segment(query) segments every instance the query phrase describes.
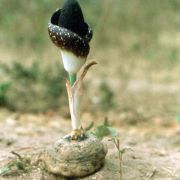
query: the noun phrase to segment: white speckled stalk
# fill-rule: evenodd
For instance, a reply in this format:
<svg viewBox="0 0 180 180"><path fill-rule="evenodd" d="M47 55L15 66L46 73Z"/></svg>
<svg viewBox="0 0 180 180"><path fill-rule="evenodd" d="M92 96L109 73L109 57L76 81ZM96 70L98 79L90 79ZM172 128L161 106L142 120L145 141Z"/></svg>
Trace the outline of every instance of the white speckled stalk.
<svg viewBox="0 0 180 180"><path fill-rule="evenodd" d="M66 86L68 94L69 105L70 109L70 113L72 122L72 126L73 130L81 129L80 114L80 92L82 83L85 76L87 72L90 67L96 64L96 62L92 62L90 63L84 67L82 72L79 77L76 81L72 87L71 86L69 81L67 79L66 84Z"/></svg>
<svg viewBox="0 0 180 180"><path fill-rule="evenodd" d="M69 101L70 111L72 123L72 126L73 130L78 129L82 128L81 127L80 116L80 98L78 90L74 90L76 91L73 91L72 97L72 101L70 103Z"/></svg>
<svg viewBox="0 0 180 180"><path fill-rule="evenodd" d="M72 86L72 88L69 82L70 81L67 81L66 84L68 95L69 105L71 118L73 131L74 130L76 130L81 128L80 115L80 95L79 91L80 89L76 86Z"/></svg>

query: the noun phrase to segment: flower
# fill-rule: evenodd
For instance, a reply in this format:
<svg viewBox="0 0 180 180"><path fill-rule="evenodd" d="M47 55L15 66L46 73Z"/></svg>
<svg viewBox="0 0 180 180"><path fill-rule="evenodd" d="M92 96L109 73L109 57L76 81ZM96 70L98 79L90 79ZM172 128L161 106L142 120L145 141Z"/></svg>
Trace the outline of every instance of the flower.
<svg viewBox="0 0 180 180"><path fill-rule="evenodd" d="M89 53L90 48L89 43L92 37L92 30L90 27L84 20L83 14L81 8L79 4L76 0L66 0L65 4L64 4L62 9L59 9L54 12L48 24L48 29L50 37L52 41L56 46L60 48L63 62L65 70L69 72L68 73L72 74L76 74L80 69L85 62Z"/></svg>

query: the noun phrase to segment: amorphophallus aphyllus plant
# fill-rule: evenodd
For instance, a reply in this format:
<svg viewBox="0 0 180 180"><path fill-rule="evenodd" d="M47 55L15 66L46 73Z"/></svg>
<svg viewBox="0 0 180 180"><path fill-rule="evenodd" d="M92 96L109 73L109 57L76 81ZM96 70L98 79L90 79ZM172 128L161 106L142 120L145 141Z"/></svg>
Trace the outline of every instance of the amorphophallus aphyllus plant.
<svg viewBox="0 0 180 180"><path fill-rule="evenodd" d="M101 168L104 164L107 151L106 146L96 137L91 134L87 135L85 134L81 125L80 116L80 110L79 106L80 102L80 91L83 80L89 68L96 63L92 62L84 66L90 49L89 43L92 37L92 30L89 26L84 20L83 14L79 4L78 4L77 0L65 0L65 3L61 10L60 8L54 12L48 25L48 29L50 37L52 41L60 50L62 57L63 63L65 70L68 72L70 80L66 80L66 86L68 94L69 103L72 125L73 130L72 130L71 134L59 139L55 144L47 149L44 154L44 162L48 172L58 175L68 177L83 177L91 174L95 172ZM82 71L79 70L82 68Z"/></svg>
<svg viewBox="0 0 180 180"><path fill-rule="evenodd" d="M85 22L81 8L79 4L76 0L66 0L62 8L55 11L52 16L48 25L48 29L49 35L52 41L60 50L64 67L67 72L68 72L69 76L70 84L67 80L66 84L69 100L69 104L73 130L71 133L71 138L76 140L84 138L84 133L81 124L79 114L79 95L80 97L79 91L81 84L81 82L87 71L89 67L96 63L91 63L85 67L83 72L76 81L77 74L81 68L85 64L90 48L89 43L93 35L91 27Z"/></svg>

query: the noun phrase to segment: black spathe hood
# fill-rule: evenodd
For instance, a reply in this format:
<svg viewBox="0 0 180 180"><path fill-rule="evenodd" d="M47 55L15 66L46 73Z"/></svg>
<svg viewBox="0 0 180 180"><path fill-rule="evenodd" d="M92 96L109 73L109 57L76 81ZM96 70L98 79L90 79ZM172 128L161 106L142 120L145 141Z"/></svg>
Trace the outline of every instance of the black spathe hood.
<svg viewBox="0 0 180 180"><path fill-rule="evenodd" d="M89 44L90 41L92 37L92 30L88 24L84 21L84 18L80 7L76 0L67 0L62 9L59 9L54 12L52 16L48 25L48 29L49 33L51 39L54 44L62 49L64 49L70 51L76 55L76 56L87 57L88 54L90 49Z"/></svg>

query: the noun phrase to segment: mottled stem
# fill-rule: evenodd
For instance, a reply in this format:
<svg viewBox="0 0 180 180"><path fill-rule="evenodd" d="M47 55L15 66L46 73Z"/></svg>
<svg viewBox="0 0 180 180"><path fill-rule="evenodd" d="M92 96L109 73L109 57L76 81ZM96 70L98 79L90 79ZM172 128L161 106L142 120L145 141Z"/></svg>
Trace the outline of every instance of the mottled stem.
<svg viewBox="0 0 180 180"><path fill-rule="evenodd" d="M73 129L79 129L80 127L79 112L79 93L76 91L73 92L72 90L72 98L70 104L70 112L71 116L72 124ZM69 78L71 87L73 87L74 84L76 80L76 74L73 74L69 73Z"/></svg>
<svg viewBox="0 0 180 180"><path fill-rule="evenodd" d="M73 130L79 130L81 129L80 114L80 91L83 80L90 67L96 64L96 62L92 62L85 66L82 72L76 81L76 75L74 74L69 74L69 77L70 81L66 81L66 86L68 94L69 104L71 117L72 125Z"/></svg>
<svg viewBox="0 0 180 180"><path fill-rule="evenodd" d="M79 104L80 106L79 101L79 96L80 96L79 92L79 88L75 88L74 83L74 82L76 78L76 76L75 76L71 74L71 76L69 73L70 81L67 81L66 84L68 94L69 102L70 113L71 117L72 125L73 130L80 129L81 127L80 119L79 114L80 109Z"/></svg>

